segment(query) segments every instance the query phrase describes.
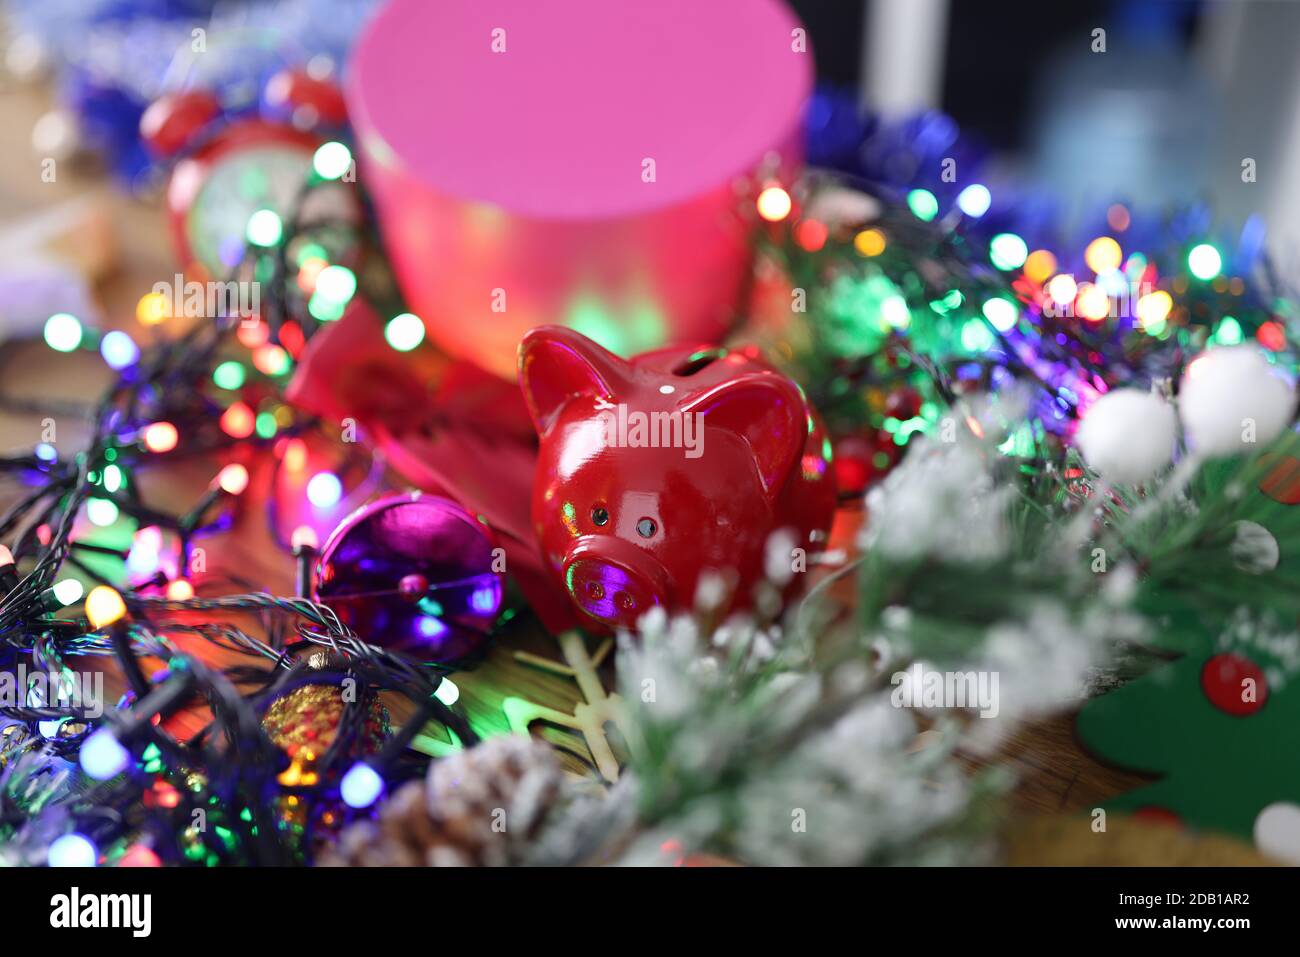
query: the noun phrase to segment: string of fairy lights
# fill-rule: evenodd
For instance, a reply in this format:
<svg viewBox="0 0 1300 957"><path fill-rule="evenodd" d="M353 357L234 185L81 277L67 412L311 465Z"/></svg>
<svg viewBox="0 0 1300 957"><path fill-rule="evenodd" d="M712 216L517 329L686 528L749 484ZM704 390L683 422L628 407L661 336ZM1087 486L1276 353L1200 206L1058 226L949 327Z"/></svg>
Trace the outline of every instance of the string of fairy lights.
<svg viewBox="0 0 1300 957"><path fill-rule="evenodd" d="M258 315L220 314L196 323L176 337L142 349L125 330L98 333L67 312L55 314L45 323L44 342L57 353L96 348L116 378L94 408L58 405L58 413L90 418L92 439L76 456L62 457L51 441L0 461L0 470L28 487L0 518L0 537L12 537L12 548L0 545L0 639L7 658L29 653L34 666L62 679L29 688L22 706L0 708L5 717L34 725L33 734L13 735L0 782L0 827L22 833L30 811L47 803L62 809L62 832L37 845L31 864L292 863L309 859L316 830L375 803L385 787L421 771L426 761L408 749L413 736L437 720L461 746L478 741L467 721L451 707L459 694L444 672L363 640L308 594L318 536L310 524L296 528L287 544L299 562L298 598L255 593L197 598L191 553L194 541L225 528L251 480L247 466L236 460L221 466L198 502L183 515L164 513L141 499L135 472L178 456L223 454L253 443L273 449L280 467L301 474L312 460L304 437L313 426L282 404L275 384L289 373L315 327L339 318L358 288L351 268L331 261L318 232L337 223L302 224L298 214L310 190L343 177L353 162L346 144L331 141L316 151L312 175L284 221L276 210L258 210L247 223L245 255L231 277L255 276L269 292ZM272 743L260 723L270 704L302 686L338 686L354 682L364 693L344 699L336 736L308 768ZM128 681L128 695L100 717L84 699L69 662L73 658L113 658ZM356 745L380 691L401 694L413 704L412 714L375 755L358 758ZM327 513L345 498L341 476L323 468L300 482L311 508ZM80 793L31 788L51 759L74 758L89 787ZM187 636L245 655L251 664L215 670L180 643ZM385 328L392 348L409 352L423 338L423 323L398 310ZM211 724L183 740L165 730L167 719L200 703L212 712ZM156 290L140 298L135 317L149 327L173 318L173 301ZM137 526L126 548L94 541L95 533L125 523ZM5 400L6 408L49 412L41 403ZM232 339L248 349L252 368L228 350ZM160 659L166 666L147 677L141 659ZM235 623L251 614L265 638ZM368 468L371 486L382 462ZM198 811L211 826L193 826Z"/></svg>
<svg viewBox="0 0 1300 957"><path fill-rule="evenodd" d="M913 435L934 432L953 397L971 386L986 390L1012 380L1040 385L1043 399L1002 451L1023 456L1058 452L1092 402L1115 386L1177 379L1187 364L1205 348L1254 342L1274 364L1294 370L1296 357L1289 330L1298 313L1293 291L1279 287L1276 271L1262 251L1262 227L1257 219L1247 220L1234 249L1217 237L1202 217L1142 218L1120 203L1105 207L1101 229L1077 248L1065 238L1031 248L1003 209L994 226L983 223L995 203L991 189L979 181L948 187L949 206L924 184L873 181L840 172L816 175L797 184L767 183L757 194L753 212L768 227L760 233L763 253L778 262L792 285L808 290L807 322L796 324L810 343L791 337L795 374L810 386L835 432L840 400L869 397L838 423L840 432L870 426L886 434L885 446L905 446ZM867 219L823 200L848 189L877 200ZM888 384L901 378L924 394L899 417ZM897 460L897 453L875 451L875 465L884 469Z"/></svg>

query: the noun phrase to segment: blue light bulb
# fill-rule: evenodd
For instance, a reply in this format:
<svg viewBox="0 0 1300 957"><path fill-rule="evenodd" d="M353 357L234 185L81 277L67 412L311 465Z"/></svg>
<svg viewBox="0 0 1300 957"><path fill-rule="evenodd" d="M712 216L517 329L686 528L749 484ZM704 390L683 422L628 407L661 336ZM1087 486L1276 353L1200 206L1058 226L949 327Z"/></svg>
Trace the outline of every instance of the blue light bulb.
<svg viewBox="0 0 1300 957"><path fill-rule="evenodd" d="M87 737L82 745L79 757L81 766L87 775L97 780L107 780L124 770L130 764L130 754L120 743L112 731L107 728L100 728Z"/></svg>
<svg viewBox="0 0 1300 957"><path fill-rule="evenodd" d="M121 370L136 363L140 356L140 350L130 336L122 331L114 330L105 334L100 343L101 354L107 364L114 370Z"/></svg>
<svg viewBox="0 0 1300 957"><path fill-rule="evenodd" d="M959 193L957 203L963 213L973 218L979 218L987 212L991 204L991 195L988 189L984 185L976 183L968 186Z"/></svg>
<svg viewBox="0 0 1300 957"><path fill-rule="evenodd" d="M369 807L377 800L383 789L383 780L375 769L364 762L357 762L346 772L341 782L340 788L343 801L351 807L359 809Z"/></svg>
<svg viewBox="0 0 1300 957"><path fill-rule="evenodd" d="M80 833L71 833L59 837L50 844L48 851L48 865L52 867L94 867L97 861L98 851L93 842Z"/></svg>

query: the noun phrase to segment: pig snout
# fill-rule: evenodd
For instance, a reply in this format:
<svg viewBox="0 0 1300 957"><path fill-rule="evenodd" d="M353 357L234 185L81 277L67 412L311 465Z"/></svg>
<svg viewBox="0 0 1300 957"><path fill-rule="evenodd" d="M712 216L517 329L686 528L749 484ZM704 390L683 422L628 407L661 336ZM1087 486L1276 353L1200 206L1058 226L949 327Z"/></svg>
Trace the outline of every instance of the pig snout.
<svg viewBox="0 0 1300 957"><path fill-rule="evenodd" d="M573 599L588 615L609 625L632 629L639 617L653 606L670 603L670 590L667 572L659 562L644 551L624 541L611 537L590 536L579 540L566 554L563 569L565 583Z"/></svg>

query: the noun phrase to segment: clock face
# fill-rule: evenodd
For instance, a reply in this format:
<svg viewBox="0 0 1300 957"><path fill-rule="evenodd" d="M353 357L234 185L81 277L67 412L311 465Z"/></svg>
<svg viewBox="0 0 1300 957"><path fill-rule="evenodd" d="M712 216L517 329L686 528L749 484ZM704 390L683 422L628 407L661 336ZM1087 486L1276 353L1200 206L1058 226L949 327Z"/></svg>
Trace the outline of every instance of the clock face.
<svg viewBox="0 0 1300 957"><path fill-rule="evenodd" d="M244 253L248 221L255 212L264 209L272 210L283 220L288 214L311 169L313 151L288 143L270 143L229 151L215 159L198 189L185 218L185 233L192 257L202 264L213 277L224 278L238 264Z"/></svg>

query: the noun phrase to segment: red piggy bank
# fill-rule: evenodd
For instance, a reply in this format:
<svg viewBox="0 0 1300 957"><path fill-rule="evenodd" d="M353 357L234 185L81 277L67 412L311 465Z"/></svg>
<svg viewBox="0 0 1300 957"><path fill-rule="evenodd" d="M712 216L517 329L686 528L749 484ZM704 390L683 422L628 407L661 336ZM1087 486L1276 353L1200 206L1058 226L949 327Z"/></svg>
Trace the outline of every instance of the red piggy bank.
<svg viewBox="0 0 1300 957"><path fill-rule="evenodd" d="M662 349L623 360L572 329L549 326L530 330L519 347L519 382L541 442L532 498L532 517L543 559L581 611L606 626L630 627L652 606L691 607L701 575L707 571L734 571L733 608L751 603L755 583L763 577L766 545L773 532L787 529L807 552L822 547L837 502L824 426L796 384L763 361L756 349L729 351L715 347Z"/></svg>

